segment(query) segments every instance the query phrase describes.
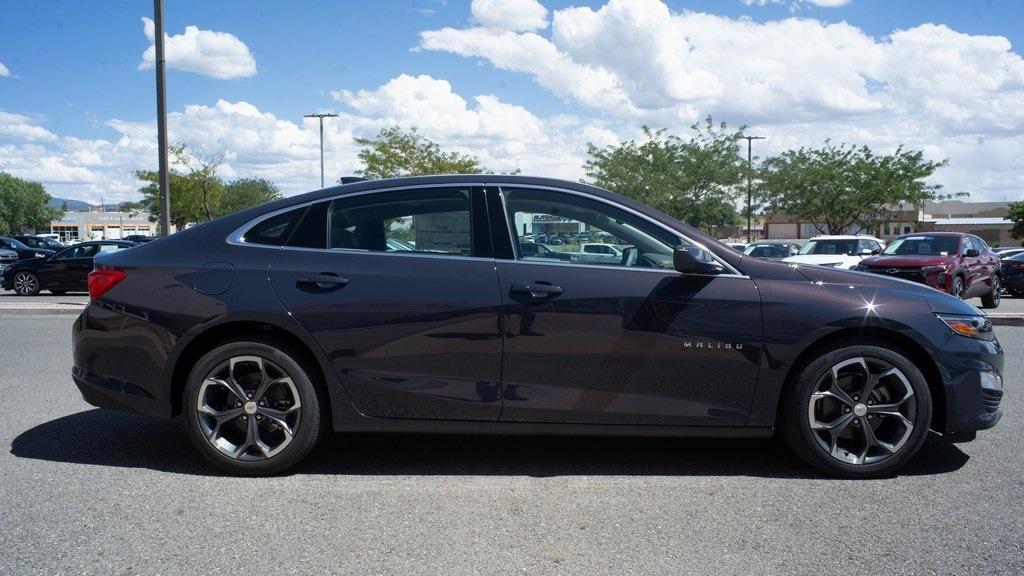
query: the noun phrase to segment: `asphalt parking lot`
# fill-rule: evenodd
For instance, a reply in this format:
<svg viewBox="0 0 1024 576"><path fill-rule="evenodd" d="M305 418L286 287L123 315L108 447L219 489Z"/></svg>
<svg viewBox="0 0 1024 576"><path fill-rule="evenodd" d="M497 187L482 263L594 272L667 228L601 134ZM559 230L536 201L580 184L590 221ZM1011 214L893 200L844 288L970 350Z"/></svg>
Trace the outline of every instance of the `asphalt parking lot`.
<svg viewBox="0 0 1024 576"><path fill-rule="evenodd" d="M1024 398L1024 327L997 327L1007 353L1005 415L1000 425L969 444L952 445L933 435L918 458L899 477L873 481L839 481L818 477L774 441L575 438L358 436L333 437L290 475L264 479L224 478L205 465L176 424L89 407L69 381L71 315L0 315L0 390L4 395L4 416L0 420L0 574L181 574L185 573L370 574L1024 574Z"/></svg>

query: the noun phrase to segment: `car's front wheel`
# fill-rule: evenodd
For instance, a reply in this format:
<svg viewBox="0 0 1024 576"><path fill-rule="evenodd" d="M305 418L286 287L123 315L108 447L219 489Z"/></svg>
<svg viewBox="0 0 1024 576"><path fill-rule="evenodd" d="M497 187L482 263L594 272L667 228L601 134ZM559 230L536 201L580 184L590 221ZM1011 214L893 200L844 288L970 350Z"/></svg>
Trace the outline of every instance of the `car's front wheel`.
<svg viewBox="0 0 1024 576"><path fill-rule="evenodd" d="M989 294L982 296L982 307L988 309L997 308L1001 301L1002 289L1000 277L995 274L992 278L991 290Z"/></svg>
<svg viewBox="0 0 1024 576"><path fill-rule="evenodd" d="M959 275L953 278L953 283L950 289L950 294L955 297L959 299L963 299L964 293L964 281Z"/></svg>
<svg viewBox="0 0 1024 576"><path fill-rule="evenodd" d="M204 457L225 470L241 475L267 475L282 471L296 464L312 450L324 432L323 399L317 390L303 356L283 344L269 341L236 341L225 343L203 356L192 369L185 390L184 405L189 436Z"/></svg>
<svg viewBox="0 0 1024 576"><path fill-rule="evenodd" d="M41 285L38 277L31 271L24 270L16 273L13 278L13 286L15 293L21 296L33 296L39 293L41 289Z"/></svg>
<svg viewBox="0 0 1024 576"><path fill-rule="evenodd" d="M801 368L783 400L780 428L784 437L794 451L817 469L832 475L851 478L873 478L892 474L909 461L919 450L927 437L932 407L929 389L921 371L902 353L875 345L855 345L833 349Z"/></svg>

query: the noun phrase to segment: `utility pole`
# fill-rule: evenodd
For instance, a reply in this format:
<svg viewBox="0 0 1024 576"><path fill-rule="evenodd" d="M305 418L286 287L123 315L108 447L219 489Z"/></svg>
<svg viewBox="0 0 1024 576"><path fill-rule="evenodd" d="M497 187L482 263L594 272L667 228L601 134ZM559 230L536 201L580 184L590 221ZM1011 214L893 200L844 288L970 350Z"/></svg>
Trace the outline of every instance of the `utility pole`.
<svg viewBox="0 0 1024 576"><path fill-rule="evenodd" d="M752 140L766 139L766 137L760 136L742 136L747 140L748 150L747 199L747 244L752 242L752 167Z"/></svg>
<svg viewBox="0 0 1024 576"><path fill-rule="evenodd" d="M318 113L314 114L308 114L303 116L307 118L318 118L319 122L320 150L320 166L321 188L325 187L324 176L324 156L323 133L323 119L326 118L338 117L340 115L333 113Z"/></svg>
<svg viewBox="0 0 1024 576"><path fill-rule="evenodd" d="M162 0L154 0L154 14L156 66L157 110L159 170L160 219L161 234L166 237L170 232L170 198L167 147L166 99L165 86L165 61Z"/></svg>

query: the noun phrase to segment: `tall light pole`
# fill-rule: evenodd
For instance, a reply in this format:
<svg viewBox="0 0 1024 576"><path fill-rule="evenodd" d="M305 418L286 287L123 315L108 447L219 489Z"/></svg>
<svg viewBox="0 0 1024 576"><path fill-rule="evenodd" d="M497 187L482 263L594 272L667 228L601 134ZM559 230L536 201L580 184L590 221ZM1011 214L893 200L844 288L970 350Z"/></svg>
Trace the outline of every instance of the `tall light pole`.
<svg viewBox="0 0 1024 576"><path fill-rule="evenodd" d="M308 114L303 116L307 118L318 118L319 122L320 150L320 161L321 183L321 188L325 186L324 179L324 157L323 134L323 119L326 118L336 117L340 115L333 113L317 113L315 114Z"/></svg>
<svg viewBox="0 0 1024 576"><path fill-rule="evenodd" d="M742 136L747 140L748 150L747 199L747 240L748 244L752 242L752 191L752 140L766 139L766 137L760 136Z"/></svg>
<svg viewBox="0 0 1024 576"><path fill-rule="evenodd" d="M166 98L165 89L165 61L162 0L154 0L154 13L156 72L158 139L159 171L160 217L160 226L162 235L167 236L170 232L170 206L167 146Z"/></svg>

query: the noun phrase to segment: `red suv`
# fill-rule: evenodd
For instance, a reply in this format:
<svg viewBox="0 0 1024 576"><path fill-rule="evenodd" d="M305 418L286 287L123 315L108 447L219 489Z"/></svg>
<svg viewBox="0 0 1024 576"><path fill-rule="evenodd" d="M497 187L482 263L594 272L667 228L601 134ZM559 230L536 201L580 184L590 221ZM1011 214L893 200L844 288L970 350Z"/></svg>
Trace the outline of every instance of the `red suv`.
<svg viewBox="0 0 1024 576"><path fill-rule="evenodd" d="M863 259L854 270L884 274L922 283L963 299L982 297L983 308L996 308L1000 302L1000 259L981 238L970 234L947 232L931 232L902 236L892 241L880 255Z"/></svg>

